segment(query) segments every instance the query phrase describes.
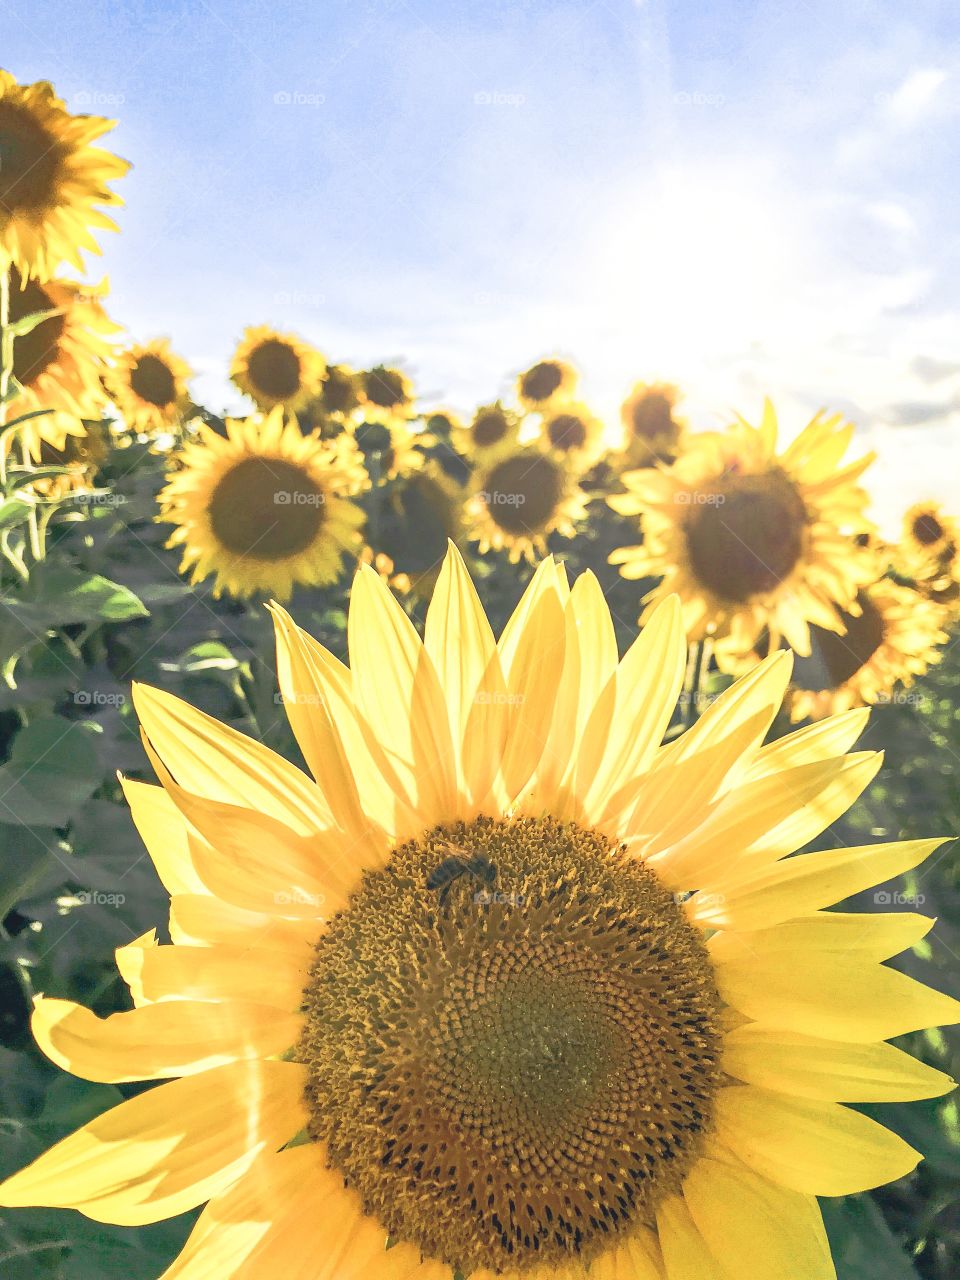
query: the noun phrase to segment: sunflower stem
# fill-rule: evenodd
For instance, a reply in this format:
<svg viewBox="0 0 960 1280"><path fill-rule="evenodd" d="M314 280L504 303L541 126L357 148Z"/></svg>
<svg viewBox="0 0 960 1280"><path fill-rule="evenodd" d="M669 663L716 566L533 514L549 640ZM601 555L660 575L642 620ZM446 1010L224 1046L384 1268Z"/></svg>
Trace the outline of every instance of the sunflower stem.
<svg viewBox="0 0 960 1280"><path fill-rule="evenodd" d="M707 640L701 640L695 643L691 648L688 666L689 675L686 702L684 709L684 728L689 730L698 718L702 684L707 665L705 661Z"/></svg>

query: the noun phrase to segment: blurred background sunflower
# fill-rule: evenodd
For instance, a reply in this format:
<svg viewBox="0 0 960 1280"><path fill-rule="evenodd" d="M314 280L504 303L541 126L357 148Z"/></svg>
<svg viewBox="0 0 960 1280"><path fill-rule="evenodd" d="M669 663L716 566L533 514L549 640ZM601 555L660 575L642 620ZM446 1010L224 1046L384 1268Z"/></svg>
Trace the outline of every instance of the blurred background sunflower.
<svg viewBox="0 0 960 1280"><path fill-rule="evenodd" d="M265 326L248 327L233 354L230 369L230 376L235 385L263 411L280 406L289 411L300 409L321 391L326 365L324 357L314 348L293 334L284 334Z"/></svg>
<svg viewBox="0 0 960 1280"><path fill-rule="evenodd" d="M188 386L192 371L188 364L171 350L169 339L161 338L127 348L116 358L104 379L106 389L128 429L150 433L174 429L191 405Z"/></svg>

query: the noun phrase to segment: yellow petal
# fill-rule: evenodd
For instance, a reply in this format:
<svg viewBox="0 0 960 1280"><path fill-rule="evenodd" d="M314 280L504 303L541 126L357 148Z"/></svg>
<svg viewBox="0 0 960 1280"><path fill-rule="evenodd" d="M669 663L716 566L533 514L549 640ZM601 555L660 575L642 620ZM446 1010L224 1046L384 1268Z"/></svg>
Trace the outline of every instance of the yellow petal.
<svg viewBox="0 0 960 1280"><path fill-rule="evenodd" d="M557 583L557 570L552 561L544 561L538 569L501 637L499 648L508 694L508 731L505 745L502 774L508 800L517 797L537 770L550 731L557 694L557 674L563 669L566 637L564 606Z"/></svg>
<svg viewBox="0 0 960 1280"><path fill-rule="evenodd" d="M822 720L789 734L761 748L750 765L747 776L753 779L811 762L845 755L864 732L869 719L871 709L865 707L848 711Z"/></svg>
<svg viewBox="0 0 960 1280"><path fill-rule="evenodd" d="M660 1203L656 1212L659 1240L663 1258L666 1280L725 1280L717 1260L713 1258L701 1234L695 1225L683 1197L671 1196Z"/></svg>
<svg viewBox="0 0 960 1280"><path fill-rule="evenodd" d="M465 794L481 801L490 790L502 753L502 732L495 723L504 719L493 708L502 688L497 678L499 663L495 639L478 595L458 549L450 542L426 617L424 637L424 646L436 670L450 718L450 727L460 766L459 784ZM478 734L484 742L484 751L481 755L469 750L473 736ZM491 680L500 687L490 688ZM493 760L487 757L492 748Z"/></svg>
<svg viewBox="0 0 960 1280"><path fill-rule="evenodd" d="M386 1231L372 1218L363 1213L358 1194L343 1187L343 1178L325 1166L323 1148L310 1142L277 1153L265 1151L238 1183L211 1201L200 1216L182 1251L160 1280L259 1280L268 1275L290 1280L418 1280L449 1280L450 1268L422 1268L408 1247L386 1250Z"/></svg>
<svg viewBox="0 0 960 1280"><path fill-rule="evenodd" d="M771 865L747 866L743 875L738 877L736 866L722 875L724 893L697 895L686 904L687 913L704 927L743 930L759 929L830 906L860 891L884 882L918 866L945 841L933 839L884 843L847 849L833 849L789 858Z"/></svg>
<svg viewBox="0 0 960 1280"><path fill-rule="evenodd" d="M619 1244L612 1244L610 1248L593 1260L588 1271L589 1280L663 1280L664 1274L659 1246L653 1232L641 1227L634 1230Z"/></svg>
<svg viewBox="0 0 960 1280"><path fill-rule="evenodd" d="M878 961L887 959L914 945L928 933L934 922L930 917L908 912L856 912L825 911L781 923L771 928L744 933L726 932L713 935L707 943L714 964L720 964L751 957L762 963L767 960L794 956L809 957L815 954L833 953L836 963L867 958Z"/></svg>
<svg viewBox="0 0 960 1280"><path fill-rule="evenodd" d="M118 962L125 980L139 988L143 1002L188 1000L209 1001L247 999L283 1010L299 1009L313 950L310 946L291 951L281 950L268 944L255 949L245 945L200 947L174 945L145 948L118 948Z"/></svg>
<svg viewBox="0 0 960 1280"><path fill-rule="evenodd" d="M380 740L401 773L408 792L426 827L453 820L457 811L457 761L440 684L432 662L410 620L378 574L367 566L361 566L353 584L348 620L348 642L356 702L364 719L377 729Z"/></svg>
<svg viewBox="0 0 960 1280"><path fill-rule="evenodd" d="M684 1197L694 1223L704 1239L712 1256L721 1259L725 1276L773 1280L837 1280L820 1211L815 1198L775 1185L744 1166L704 1157L692 1169L684 1185Z"/></svg>
<svg viewBox="0 0 960 1280"><path fill-rule="evenodd" d="M315 832L308 836L299 835L266 814L193 795L175 783L157 758L150 756L166 788L184 817L206 838L192 848L194 868L208 891L239 907L268 914L314 919L331 915L342 907L361 876L360 851L340 844L327 833Z"/></svg>
<svg viewBox="0 0 960 1280"><path fill-rule="evenodd" d="M7 1207L39 1206L77 1209L97 1221L133 1227L175 1216L204 1202L242 1176L261 1149L277 1149L306 1124L301 1101L305 1069L294 1062L245 1060L169 1082L127 1100L88 1123L0 1185L0 1205Z"/></svg>
<svg viewBox="0 0 960 1280"><path fill-rule="evenodd" d="M296 767L260 743L224 725L167 692L134 683L133 696L138 717L155 750L175 779L213 800L252 807L285 823L301 835L333 824L319 788Z"/></svg>
<svg viewBox="0 0 960 1280"><path fill-rule="evenodd" d="M278 1055L295 1045L300 1033L301 1017L280 1012L276 1008L243 1000L213 1004L190 1001L169 1001L113 1014L103 1020L81 1005L68 1001L37 997L31 1025L35 1037L42 1051L61 1068L84 1079L110 1083L195 1074L238 1059Z"/></svg>
<svg viewBox="0 0 960 1280"><path fill-rule="evenodd" d="M817 1195L838 1196L853 1194L890 1182L910 1173L923 1157L903 1140L873 1120L834 1102L789 1097L746 1084L721 1089L713 1102L717 1139L727 1145L745 1163L772 1181L796 1191Z"/></svg>
<svg viewBox="0 0 960 1280"><path fill-rule="evenodd" d="M593 779L579 774L584 779L585 811L588 818L601 819L610 809L619 809L613 799L621 788L643 774L661 746L663 735L670 722L682 686L686 655L678 598L670 595L656 608L610 679L614 682L614 704L602 760ZM601 696L596 702L595 714L604 722L607 718L606 703ZM597 727L588 723L587 736Z"/></svg>
<svg viewBox="0 0 960 1280"><path fill-rule="evenodd" d="M717 964L714 974L723 1000L749 1017L772 1026L834 1040L862 1043L884 1040L927 1027L960 1022L960 1003L884 965L870 963L853 954L846 957L834 950L814 950L785 958L784 954L759 956L745 952L732 961Z"/></svg>
<svg viewBox="0 0 960 1280"><path fill-rule="evenodd" d="M210 946L220 943L245 946L252 949L268 946L291 950L315 945L319 934L318 922L311 919L288 919L244 909L223 901L209 893L201 894L177 894L170 899L169 935L174 943L198 946Z"/></svg>
<svg viewBox="0 0 960 1280"><path fill-rule="evenodd" d="M145 845L162 883L169 893L206 893L206 889L196 872L191 860L187 826L182 816L162 787L121 777L121 784L135 825Z"/></svg>
<svg viewBox="0 0 960 1280"><path fill-rule="evenodd" d="M724 1040L724 1071L740 1080L790 1095L839 1102L899 1102L941 1096L955 1087L952 1078L886 1043L867 1044L841 1043L751 1022L728 1031Z"/></svg>
<svg viewBox="0 0 960 1280"><path fill-rule="evenodd" d="M723 891L723 871L729 867L736 875L746 859L754 857L769 863L807 844L845 812L878 771L883 759L880 753L866 752L804 765L734 787L701 825L651 861L662 864L673 881L681 882L692 888L708 886Z"/></svg>
<svg viewBox="0 0 960 1280"><path fill-rule="evenodd" d="M358 845L368 841L386 854L386 842L383 830L364 810L363 798L345 744L323 685L318 678L312 653L290 617L280 606L275 605L270 608L274 619L276 636L278 680L286 714L306 762L323 794L336 826L341 827Z"/></svg>

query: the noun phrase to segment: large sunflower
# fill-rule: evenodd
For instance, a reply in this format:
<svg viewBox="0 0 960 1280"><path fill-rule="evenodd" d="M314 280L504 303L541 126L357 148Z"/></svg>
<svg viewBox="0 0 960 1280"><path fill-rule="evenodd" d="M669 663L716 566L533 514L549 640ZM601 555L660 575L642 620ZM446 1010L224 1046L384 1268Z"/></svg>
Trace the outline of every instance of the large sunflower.
<svg viewBox="0 0 960 1280"><path fill-rule="evenodd" d="M796 661L788 705L792 719L817 718L863 705L896 701L914 680L940 659L940 647L949 639L944 629L948 614L946 608L911 588L885 579L858 593L858 615L843 614L844 633L840 635L812 625L812 655Z"/></svg>
<svg viewBox="0 0 960 1280"><path fill-rule="evenodd" d="M167 339L155 339L146 344L134 345L121 354L105 378L106 389L130 430L153 433L173 427L189 408L188 382L193 372L185 361L173 352Z"/></svg>
<svg viewBox="0 0 960 1280"><path fill-rule="evenodd" d="M677 603L666 602L618 665L612 621L595 579L585 574L571 589L552 558L543 563L497 643L459 556L449 554L421 638L374 571L362 568L351 593L348 669L275 608L282 701L315 782L279 756L165 693L140 687L134 699L162 787L127 782L134 817L171 897L170 946L149 933L116 952L136 1007L103 1020L68 1000L40 998L32 1025L43 1051L74 1075L98 1081L167 1080L96 1118L1 1185L0 1204L72 1207L97 1220L136 1226L208 1204L164 1280L261 1280L294 1273L316 1280L665 1280L832 1280L835 1271L815 1196L844 1196L908 1174L921 1158L905 1141L846 1104L941 1096L953 1082L884 1040L960 1017L960 1004L881 963L921 939L933 922L913 913L843 914L824 907L916 866L941 843L930 839L786 856L827 829L878 771L876 752L846 753L866 723L859 710L761 747L791 673L788 654L777 655L727 692L679 740L660 746L683 682L686 649Z"/></svg>
<svg viewBox="0 0 960 1280"><path fill-rule="evenodd" d="M117 228L97 206L123 203L109 188L108 183L126 173L130 164L90 144L112 128L115 122L93 115L72 116L46 80L21 86L8 71L0 69L0 268L6 259L24 275L47 280L64 260L80 270L85 269L80 250L100 252L90 228Z"/></svg>
<svg viewBox="0 0 960 1280"><path fill-rule="evenodd" d="M226 437L201 424L197 440L184 446L177 460L182 468L172 474L160 494L161 520L177 525L167 545L183 546L182 571L190 570L192 582L216 574L215 594L224 590L241 597L263 592L286 600L295 584L328 584L342 571L344 557L359 551L363 511L349 498L367 486L363 466L351 439L344 435L330 441L304 435L277 410L265 417L227 421Z"/></svg>
<svg viewBox="0 0 960 1280"><path fill-rule="evenodd" d="M480 552L507 549L511 563L524 557L531 561L546 551L546 539L553 531L567 537L573 536L576 522L585 515L587 498L569 467L534 444L518 447L475 473L471 497L466 507L468 536L479 543Z"/></svg>
<svg viewBox="0 0 960 1280"><path fill-rule="evenodd" d="M13 340L13 374L20 392L7 410L9 419L41 409L55 410L60 416L48 415L30 419L16 431L17 439L22 440L31 458L37 462L43 443L62 449L66 419L99 416L105 400L101 379L112 350L112 336L120 328L109 320L99 301L106 292L105 286L96 287L63 280L38 281L23 278L15 268L10 279L10 317L13 322L41 312L58 312ZM4 440L8 447L12 442L9 433Z"/></svg>
<svg viewBox="0 0 960 1280"><path fill-rule="evenodd" d="M517 381L517 395L522 405L533 411L544 411L558 399L569 399L577 389L578 373L570 363L558 357L547 357L537 362L521 374Z"/></svg>
<svg viewBox="0 0 960 1280"><path fill-rule="evenodd" d="M676 416L675 409L679 394L677 388L670 384L637 382L621 406L621 419L624 430L624 458L626 465L641 467L653 465L658 461L672 461L678 451L685 429L684 423Z"/></svg>
<svg viewBox="0 0 960 1280"><path fill-rule="evenodd" d="M234 353L230 368L230 378L242 392L250 397L260 410L269 410L280 406L289 411L294 411L305 406L321 392L327 363L320 353L295 335L279 333L267 326L248 327Z"/></svg>
<svg viewBox="0 0 960 1280"><path fill-rule="evenodd" d="M858 588L873 579L875 556L855 544L855 535L871 527L863 514L869 498L857 481L872 459L872 454L841 467L839 463L852 438L853 427L836 416L817 415L781 454L777 454L777 421L772 405L767 401L761 425L755 428L741 419L725 431L692 436L680 459L671 468L638 470L622 476L627 493L611 495L607 502L623 515L642 515L643 546L621 547L610 556L625 578L662 577L662 582L648 597L652 604L674 591L680 595L686 629L692 639L729 636L732 648L747 652L765 626L777 645L782 635L800 655L810 653L809 623L841 631L838 609L853 608Z"/></svg>

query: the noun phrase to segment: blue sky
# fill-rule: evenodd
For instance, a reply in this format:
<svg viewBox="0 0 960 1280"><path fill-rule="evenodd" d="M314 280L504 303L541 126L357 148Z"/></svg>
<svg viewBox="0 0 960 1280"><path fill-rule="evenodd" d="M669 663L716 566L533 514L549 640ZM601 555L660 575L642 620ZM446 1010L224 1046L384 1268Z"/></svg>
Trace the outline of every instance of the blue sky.
<svg viewBox="0 0 960 1280"><path fill-rule="evenodd" d="M788 434L822 403L848 412L882 456L873 481L887 516L930 490L960 507L960 221L960 12L948 0L672 1L479 0L470 5L422 0L199 0L147 3L134 0L7 0L2 62L21 79L50 78L72 107L118 117L113 147L136 165L123 186L122 236L109 237L90 274L110 276L113 314L138 339L167 334L198 371L197 389L212 407L239 407L224 379L230 351L245 324L265 322L301 331L332 358L357 363L402 360L424 395L464 408L508 390L514 373L542 353L559 350L583 366L585 394L608 416L635 378L669 378L682 384L693 421L709 426L733 408L754 416L766 392L781 405Z"/></svg>

